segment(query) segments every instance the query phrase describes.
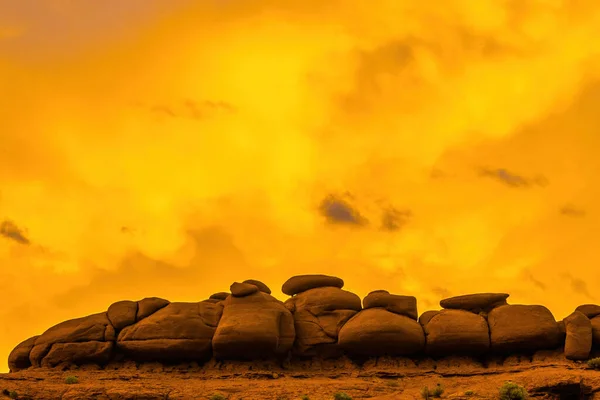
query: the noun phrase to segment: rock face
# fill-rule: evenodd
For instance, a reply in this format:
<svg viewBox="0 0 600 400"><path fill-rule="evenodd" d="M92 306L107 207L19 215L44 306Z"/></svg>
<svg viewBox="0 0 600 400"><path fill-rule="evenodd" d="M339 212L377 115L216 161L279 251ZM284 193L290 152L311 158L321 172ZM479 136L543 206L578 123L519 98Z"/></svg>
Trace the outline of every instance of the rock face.
<svg viewBox="0 0 600 400"><path fill-rule="evenodd" d="M205 360L210 359L212 352L212 341L223 310L222 305L205 302L193 303L171 303L135 324L125 328L118 334L117 345L118 349L131 359L142 361L161 361L170 362L192 360Z"/></svg>
<svg viewBox="0 0 600 400"><path fill-rule="evenodd" d="M295 276L291 278L282 285L282 293L292 296L311 289L323 287L330 287L343 288L345 282L341 279L336 277L316 274L317 275L303 275Z"/></svg>
<svg viewBox="0 0 600 400"><path fill-rule="evenodd" d="M426 353L433 356L468 355L481 355L487 353L490 347L490 340L488 324L486 320L481 316L468 311L458 310L444 310L435 314L424 327L427 342L426 347Z"/></svg>
<svg viewBox="0 0 600 400"><path fill-rule="evenodd" d="M413 355L423 351L425 344L425 338L422 327L415 319L388 311L384 308L370 308L359 312L342 327L339 333L339 343L342 349L351 355L364 356L402 356Z"/></svg>
<svg viewBox="0 0 600 400"><path fill-rule="evenodd" d="M523 351L533 352L537 350L554 349L560 345L560 333L558 325L552 314L546 307L539 305L505 305L493 309L488 316L488 322L490 329L491 349L495 352L504 354Z"/></svg>
<svg viewBox="0 0 600 400"><path fill-rule="evenodd" d="M290 311L285 307L283 303L265 292L259 291L255 285L234 283L231 287L232 295L222 302L223 308L223 314L215 333L212 343L214 355L217 359L262 359L285 356L292 348L295 337L294 320ZM255 287L254 291L245 290L246 286Z"/></svg>
<svg viewBox="0 0 600 400"><path fill-rule="evenodd" d="M592 348L592 324L588 317L579 311L575 311L567 317L564 320L566 331L565 347L564 349L565 357L572 360L584 360L588 359Z"/></svg>
<svg viewBox="0 0 600 400"><path fill-rule="evenodd" d="M593 348L600 349L600 305L582 304L569 316L558 322L547 308L539 305L507 305L505 293L481 293L448 298L441 301L442 311L426 311L418 318L416 297L391 294L384 290L371 291L362 301L357 295L343 289L344 282L340 278L323 275L299 275L285 282L281 290L291 296L285 303L272 296L270 288L257 279L232 283L229 292L219 292L200 302L173 302L155 297L134 301L127 300L115 302L104 312L62 322L42 333L18 344L9 355L9 370L16 371L32 367L54 367L69 364L104 364L112 360L175 362L239 359L250 360L277 358L281 360L288 356L329 358L346 355L363 357L428 355L433 357L503 355L541 351L560 351L569 360L584 360L589 358Z"/></svg>
<svg viewBox="0 0 600 400"><path fill-rule="evenodd" d="M363 309L378 308L383 308L393 313L406 316L417 321L418 316L417 307L417 299L413 296L407 296L393 295L386 291L382 290L370 292L363 300Z"/></svg>
<svg viewBox="0 0 600 400"><path fill-rule="evenodd" d="M322 355L328 357L341 356L341 350L338 345L338 334L342 326L362 308L360 298L354 294L336 287L320 287L304 291L286 301L285 305L293 314L296 333L296 340L293 353L299 356L311 356Z"/></svg>
<svg viewBox="0 0 600 400"><path fill-rule="evenodd" d="M475 313L486 312L486 313L499 306L507 304L506 300L509 296L509 294L503 293L480 293L476 294L463 295L440 300L440 306L445 309L453 309L469 311Z"/></svg>
<svg viewBox="0 0 600 400"><path fill-rule="evenodd" d="M34 345L31 350L29 356L32 367L52 367L64 362L87 363L103 364L109 360L114 346L115 330L108 318L106 312L62 322L52 327L35 339Z"/></svg>

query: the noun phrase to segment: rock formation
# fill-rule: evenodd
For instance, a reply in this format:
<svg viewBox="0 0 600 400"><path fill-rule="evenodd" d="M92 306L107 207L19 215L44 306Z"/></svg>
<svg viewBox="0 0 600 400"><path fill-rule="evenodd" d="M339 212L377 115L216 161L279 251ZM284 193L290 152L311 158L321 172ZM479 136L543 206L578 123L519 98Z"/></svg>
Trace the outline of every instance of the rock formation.
<svg viewBox="0 0 600 400"><path fill-rule="evenodd" d="M177 362L188 361L205 362L212 358L219 360L284 359L288 356L330 358L346 355L352 357L400 356L407 357L426 355L430 357L508 355L563 348L565 357L572 360L588 359L593 348L600 348L600 305L583 304L562 321L557 321L546 307L539 305L508 305L506 293L485 293L464 295L440 300L441 310L426 311L418 316L416 297L391 294L384 290L373 291L362 300L356 295L343 289L344 281L340 278L323 275L302 275L293 277L283 284L282 292L291 296L285 303L273 297L268 286L256 279L232 283L229 292L215 293L205 300L191 303L175 302L153 297L135 301L119 301L109 306L106 312L62 322L42 333L18 344L9 356L9 368L13 372L33 367L53 367L66 364L105 364L114 359L140 361Z"/></svg>

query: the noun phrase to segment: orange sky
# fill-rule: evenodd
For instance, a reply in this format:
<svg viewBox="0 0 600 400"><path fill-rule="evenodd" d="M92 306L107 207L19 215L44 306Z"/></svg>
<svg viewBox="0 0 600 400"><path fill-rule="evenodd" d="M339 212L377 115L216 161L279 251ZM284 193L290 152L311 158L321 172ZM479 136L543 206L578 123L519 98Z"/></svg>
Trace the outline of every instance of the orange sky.
<svg viewBox="0 0 600 400"><path fill-rule="evenodd" d="M546 304L560 320L581 303L598 302L600 256L595 249L600 232L598 175L600 136L600 40L600 4L595 0L502 0L495 1L449 0L432 5L418 0L276 1L272 0L24 1L0 0L0 293L0 372L7 371L7 354L19 342L63 320L105 310L113 301L158 296L174 301L198 301L217 291L227 290L232 281L253 278L265 281L282 300L281 285L291 275L316 272L338 275L346 281L346 288L362 296L374 289L418 296L420 312L434 308L442 297L478 291L510 292L509 302Z"/></svg>

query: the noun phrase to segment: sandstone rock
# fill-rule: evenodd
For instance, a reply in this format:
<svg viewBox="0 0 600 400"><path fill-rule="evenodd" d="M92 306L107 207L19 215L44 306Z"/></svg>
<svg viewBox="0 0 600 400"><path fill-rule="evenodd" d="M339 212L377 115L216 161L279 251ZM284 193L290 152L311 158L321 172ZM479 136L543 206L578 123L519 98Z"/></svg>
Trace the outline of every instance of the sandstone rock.
<svg viewBox="0 0 600 400"><path fill-rule="evenodd" d="M592 333L593 347L596 348L600 348L600 315L595 317L594 317L590 320L592 325Z"/></svg>
<svg viewBox="0 0 600 400"><path fill-rule="evenodd" d="M487 353L490 348L489 328L486 320L481 316L468 311L460 310L443 310L432 317L424 327L426 338L426 354L434 356L450 356L473 355L481 355Z"/></svg>
<svg viewBox="0 0 600 400"><path fill-rule="evenodd" d="M223 309L222 305L205 302L193 303L174 302L169 304L137 323L123 329L118 336L117 347L130 358L141 361L165 361L169 362L210 359L212 352L212 340Z"/></svg>
<svg viewBox="0 0 600 400"><path fill-rule="evenodd" d="M14 372L31 367L30 354L31 351L34 346L35 342L39 335L36 335L18 344L12 351L9 355L8 360L8 365L11 372Z"/></svg>
<svg viewBox="0 0 600 400"><path fill-rule="evenodd" d="M433 317L441 312L442 311L435 310L431 310L425 312L419 317L418 322L424 327L428 324Z"/></svg>
<svg viewBox="0 0 600 400"><path fill-rule="evenodd" d="M230 293L224 292L217 292L219 293L215 293L210 296L209 299L224 300L230 295Z"/></svg>
<svg viewBox="0 0 600 400"><path fill-rule="evenodd" d="M552 314L546 307L539 305L505 305L493 309L488 316L488 323L490 328L491 350L498 353L517 352L523 351L530 352L546 349L552 349L559 346L560 336L558 325Z"/></svg>
<svg viewBox="0 0 600 400"><path fill-rule="evenodd" d="M576 311L564 319L566 330L566 335L564 351L566 359L577 360L584 360L588 359L592 348L592 325L588 317L586 317L582 312Z"/></svg>
<svg viewBox="0 0 600 400"><path fill-rule="evenodd" d="M342 354L341 349L337 344L339 330L345 323L361 309L361 299L353 293L334 287L322 287L307 290L287 300L285 304L286 308L293 313L296 330L296 341L294 347L294 354L301 356L315 356L334 357Z"/></svg>
<svg viewBox="0 0 600 400"><path fill-rule="evenodd" d="M170 302L164 299L155 297L149 297L138 301L138 309L136 317L136 321L140 321L145 318L151 315L161 309L167 306Z"/></svg>
<svg viewBox="0 0 600 400"><path fill-rule="evenodd" d="M258 359L284 356L291 350L295 337L294 320L292 315L282 302L268 294L258 291L243 297L230 296L223 303L223 315L216 330L212 345L215 358L220 359Z"/></svg>
<svg viewBox="0 0 600 400"><path fill-rule="evenodd" d="M595 317L596 316L600 315L600 305L592 304L585 304L577 307L575 310L580 312L590 319Z"/></svg>
<svg viewBox="0 0 600 400"><path fill-rule="evenodd" d="M30 360L32 365L36 367L41 366L43 359L49 352L55 343L63 343L90 342L96 341L101 342L114 341L115 331L108 318L106 312L80 318L64 321L52 327L47 330L35 340L35 344L30 353ZM79 358L86 357L83 353ZM95 360L90 360L90 362L95 362ZM54 358L58 357L55 353Z"/></svg>
<svg viewBox="0 0 600 400"><path fill-rule="evenodd" d="M350 354L370 357L387 355L392 356L404 356L418 353L422 351L425 345L425 337L421 325L416 321L406 316L396 314L380 308L372 308L361 311L344 324L339 333L339 345Z"/></svg>
<svg viewBox="0 0 600 400"><path fill-rule="evenodd" d="M73 364L81 364L94 363L102 365L108 363L111 358L114 345L113 341L108 342L94 341L86 341L88 342L54 343L48 353L43 359L41 363L41 367L54 367L62 363Z"/></svg>
<svg viewBox="0 0 600 400"><path fill-rule="evenodd" d="M244 297L250 295L259 291L258 287L252 284L235 282L230 287L230 289L232 296L237 297Z"/></svg>
<svg viewBox="0 0 600 400"><path fill-rule="evenodd" d="M506 300L509 296L509 294L503 293L480 293L476 294L472 294L457 296L441 300L440 302L440 306L445 309L455 309L464 310L476 313L482 312L488 312L496 307L507 304Z"/></svg>
<svg viewBox="0 0 600 400"><path fill-rule="evenodd" d="M133 301L129 301L121 301L114 303L108 308L107 312L107 316L109 320L115 329L115 330L119 331L125 327L133 324L136 322L136 318L138 307L138 303Z"/></svg>
<svg viewBox="0 0 600 400"><path fill-rule="evenodd" d="M284 294L292 296L311 289L325 287L333 287L341 289L344 285L344 281L338 277L316 274L314 275L301 275L292 277L285 282L282 287L282 291Z"/></svg>
<svg viewBox="0 0 600 400"><path fill-rule="evenodd" d="M259 290L265 293L270 294L271 294L271 290L270 289L267 285L260 281L252 279L248 279L248 280L243 281L243 283L251 284L257 286Z"/></svg>
<svg viewBox="0 0 600 400"><path fill-rule="evenodd" d="M363 300L363 305L364 309L377 308L375 307L383 308L391 312L409 317L415 320L418 318L417 305L417 299L413 296L409 296L393 295L386 291L375 291L369 293Z"/></svg>

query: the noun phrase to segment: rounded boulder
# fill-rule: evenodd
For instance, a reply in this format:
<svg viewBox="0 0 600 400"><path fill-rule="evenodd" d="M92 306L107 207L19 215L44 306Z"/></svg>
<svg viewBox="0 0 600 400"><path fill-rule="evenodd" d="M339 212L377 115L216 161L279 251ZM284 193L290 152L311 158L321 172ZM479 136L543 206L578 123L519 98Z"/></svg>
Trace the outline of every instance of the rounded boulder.
<svg viewBox="0 0 600 400"><path fill-rule="evenodd" d="M317 274L310 275L301 275L295 276L287 280L282 287L282 291L284 294L292 296L314 288L329 287L342 288L344 285L344 281L340 278L332 276Z"/></svg>

